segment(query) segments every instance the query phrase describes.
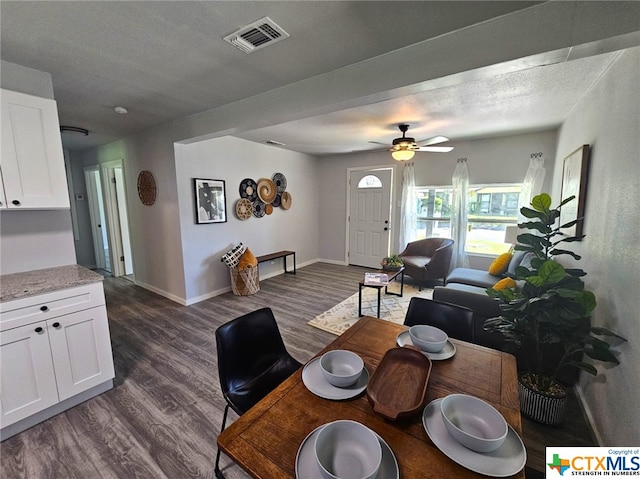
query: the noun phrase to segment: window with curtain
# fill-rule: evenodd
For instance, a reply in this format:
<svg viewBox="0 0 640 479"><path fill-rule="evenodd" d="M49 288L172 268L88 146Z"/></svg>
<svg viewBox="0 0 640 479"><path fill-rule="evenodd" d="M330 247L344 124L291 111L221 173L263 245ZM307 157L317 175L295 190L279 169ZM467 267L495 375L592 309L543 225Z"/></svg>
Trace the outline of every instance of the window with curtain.
<svg viewBox="0 0 640 479"><path fill-rule="evenodd" d="M511 245L504 242L506 225L516 225L518 220L518 200L523 184L490 184L488 185L470 185L467 201L468 218L465 251L470 254L498 255L509 250ZM417 224L416 239L431 237L451 237L451 227L450 223L452 200L452 186L429 186L421 187L417 186L415 190L415 203L417 211Z"/></svg>

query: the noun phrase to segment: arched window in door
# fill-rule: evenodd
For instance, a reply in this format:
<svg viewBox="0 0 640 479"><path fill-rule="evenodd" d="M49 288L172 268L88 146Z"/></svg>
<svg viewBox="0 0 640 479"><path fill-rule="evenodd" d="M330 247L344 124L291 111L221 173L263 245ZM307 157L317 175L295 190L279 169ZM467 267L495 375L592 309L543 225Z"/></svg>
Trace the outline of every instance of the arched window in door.
<svg viewBox="0 0 640 479"><path fill-rule="evenodd" d="M382 188L382 182L377 176L373 175L367 175L360 179L358 184L358 188Z"/></svg>

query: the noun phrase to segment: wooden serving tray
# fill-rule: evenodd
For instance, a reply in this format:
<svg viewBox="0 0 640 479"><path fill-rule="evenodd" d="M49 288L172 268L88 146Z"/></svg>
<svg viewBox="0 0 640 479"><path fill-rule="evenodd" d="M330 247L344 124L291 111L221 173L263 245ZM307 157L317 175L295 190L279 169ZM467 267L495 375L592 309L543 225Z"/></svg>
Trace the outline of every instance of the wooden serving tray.
<svg viewBox="0 0 640 479"><path fill-rule="evenodd" d="M387 351L383 357L378 367L372 376L367 386L367 397L374 411L386 418L394 421L411 416L422 410L425 402L427 385L432 365L431 360L417 350L410 347L396 347Z"/></svg>

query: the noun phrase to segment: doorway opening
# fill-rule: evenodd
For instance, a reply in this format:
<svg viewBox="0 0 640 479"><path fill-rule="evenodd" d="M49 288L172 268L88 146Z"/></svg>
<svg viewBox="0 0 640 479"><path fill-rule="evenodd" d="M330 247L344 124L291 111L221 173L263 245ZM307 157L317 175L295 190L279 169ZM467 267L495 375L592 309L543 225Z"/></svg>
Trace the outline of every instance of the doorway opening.
<svg viewBox="0 0 640 479"><path fill-rule="evenodd" d="M116 277L122 276L133 281L134 269L130 241L125 182L122 160L115 161L85 168L85 177L94 248L97 268L106 271Z"/></svg>

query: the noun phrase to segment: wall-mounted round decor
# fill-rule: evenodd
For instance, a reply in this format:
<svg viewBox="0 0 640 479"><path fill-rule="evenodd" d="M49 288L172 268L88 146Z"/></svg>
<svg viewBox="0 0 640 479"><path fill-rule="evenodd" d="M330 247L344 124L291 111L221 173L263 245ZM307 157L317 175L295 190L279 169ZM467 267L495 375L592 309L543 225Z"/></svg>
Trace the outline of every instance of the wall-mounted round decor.
<svg viewBox="0 0 640 479"><path fill-rule="evenodd" d="M258 197L266 204L270 204L275 198L277 194L276 187L274 183L271 179L265 178L261 178L258 182Z"/></svg>
<svg viewBox="0 0 640 479"><path fill-rule="evenodd" d="M154 177L150 171L143 170L139 174L137 180L137 187L138 195L141 201L145 205L153 205L155 201L156 197L156 185Z"/></svg>
<svg viewBox="0 0 640 479"><path fill-rule="evenodd" d="M258 218L264 217L265 213L265 203L258 199L253 202L253 215Z"/></svg>
<svg viewBox="0 0 640 479"><path fill-rule="evenodd" d="M284 210L288 210L291 206L292 200L291 195L290 193L285 191L282 195L281 200L281 206Z"/></svg>
<svg viewBox="0 0 640 479"><path fill-rule="evenodd" d="M257 197L258 191L256 182L250 178L246 178L240 183L239 192L241 198L246 198L253 202Z"/></svg>
<svg viewBox="0 0 640 479"><path fill-rule="evenodd" d="M278 193L281 194L284 192L287 186L287 181L285 176L281 173L275 173L272 178L273 181L276 187Z"/></svg>
<svg viewBox="0 0 640 479"><path fill-rule="evenodd" d="M253 211L253 207L252 203L249 199L245 198L240 198L242 199L237 200L235 207L237 217L242 220L246 220L251 217Z"/></svg>

